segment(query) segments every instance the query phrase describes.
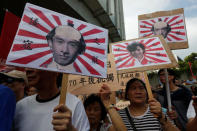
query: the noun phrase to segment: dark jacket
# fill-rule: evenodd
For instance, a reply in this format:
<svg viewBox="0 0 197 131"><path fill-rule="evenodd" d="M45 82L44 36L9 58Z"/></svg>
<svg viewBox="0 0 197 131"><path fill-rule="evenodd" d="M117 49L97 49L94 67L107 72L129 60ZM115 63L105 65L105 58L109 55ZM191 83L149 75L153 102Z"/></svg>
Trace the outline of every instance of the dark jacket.
<svg viewBox="0 0 197 131"><path fill-rule="evenodd" d="M178 114L178 121L182 127L181 127L182 129L181 130L185 131L186 129L186 124L188 120L187 117L187 110L192 97L192 93L189 89L182 85L178 85L179 89L173 92L171 92L171 99L172 107L173 105L175 109ZM156 92L157 93L157 97L156 99L161 103L162 107L167 108L168 108L167 101L166 93L166 89L164 85L164 88Z"/></svg>

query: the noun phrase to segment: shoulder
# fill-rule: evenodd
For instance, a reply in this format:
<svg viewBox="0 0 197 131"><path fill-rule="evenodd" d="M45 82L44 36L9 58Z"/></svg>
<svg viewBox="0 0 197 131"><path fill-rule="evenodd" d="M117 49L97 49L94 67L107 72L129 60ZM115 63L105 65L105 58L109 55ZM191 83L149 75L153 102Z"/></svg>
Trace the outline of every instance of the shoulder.
<svg viewBox="0 0 197 131"><path fill-rule="evenodd" d="M32 104L32 102L36 101L36 93L35 95L29 96L26 97L17 102L17 105L15 106L19 107L24 106L24 107Z"/></svg>
<svg viewBox="0 0 197 131"><path fill-rule="evenodd" d="M78 106L76 105L80 105L78 104L81 103L80 99L79 99L75 96L69 93L67 93L66 98L66 105L71 108L72 111L74 109Z"/></svg>

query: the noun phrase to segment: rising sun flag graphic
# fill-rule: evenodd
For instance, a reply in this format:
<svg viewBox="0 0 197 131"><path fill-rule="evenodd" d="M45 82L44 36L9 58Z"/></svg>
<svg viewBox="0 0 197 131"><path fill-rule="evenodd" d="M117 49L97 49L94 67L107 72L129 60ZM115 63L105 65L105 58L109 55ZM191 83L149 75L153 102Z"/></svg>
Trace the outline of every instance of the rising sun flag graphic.
<svg viewBox="0 0 197 131"><path fill-rule="evenodd" d="M125 41L112 44L112 52L114 55L115 62L117 70L129 69L133 70L132 69L136 71L139 67L139 71L144 71L148 69L153 69L164 66L162 65L168 64L172 64L173 62L171 58L172 54L169 49L165 48L164 45L160 39L159 37L151 37L147 38L143 38L132 40ZM130 49L130 48L134 48L135 49ZM140 51L141 49L141 53L140 55ZM141 54L141 58L139 57ZM137 45L135 46L132 45Z"/></svg>
<svg viewBox="0 0 197 131"><path fill-rule="evenodd" d="M179 14L181 15L169 16L165 16L151 19L143 20L139 21L139 31L140 37L145 37L154 35L153 31L153 27L155 23L159 22L163 22L167 23L168 27L166 27L169 32L168 33L166 38L166 42L182 42L187 40L186 33L185 25L184 21L184 17L183 14Z"/></svg>
<svg viewBox="0 0 197 131"><path fill-rule="evenodd" d="M140 15L138 17L138 27L139 37L146 37L155 35L159 35L163 36L168 45L169 45L170 49L185 49L189 47L188 42L186 27L184 13L184 9L182 8L178 9L177 9L166 11L159 11L152 13Z"/></svg>
<svg viewBox="0 0 197 131"><path fill-rule="evenodd" d="M53 71L84 75L100 77L106 77L107 48L108 42L108 31L105 29L70 17L61 14L44 8L40 7L27 3L25 7L23 15L16 35L11 49L6 62L8 65L12 65L26 67L34 68ZM76 58L72 64L74 71L66 69L51 68L47 66L53 62L54 56L53 58L53 53L50 48L46 38L47 34L59 26L63 26L68 25L73 27L76 31L80 32L80 33L84 40L85 44L85 48L83 54L79 54Z"/></svg>

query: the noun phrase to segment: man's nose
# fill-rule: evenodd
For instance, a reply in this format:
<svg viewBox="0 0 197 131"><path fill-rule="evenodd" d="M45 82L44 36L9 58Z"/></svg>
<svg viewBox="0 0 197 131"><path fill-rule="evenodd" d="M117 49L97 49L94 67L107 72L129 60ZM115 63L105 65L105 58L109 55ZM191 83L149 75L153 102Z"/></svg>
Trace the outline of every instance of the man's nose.
<svg viewBox="0 0 197 131"><path fill-rule="evenodd" d="M68 45L67 43L64 43L61 50L63 53L68 53L69 52Z"/></svg>

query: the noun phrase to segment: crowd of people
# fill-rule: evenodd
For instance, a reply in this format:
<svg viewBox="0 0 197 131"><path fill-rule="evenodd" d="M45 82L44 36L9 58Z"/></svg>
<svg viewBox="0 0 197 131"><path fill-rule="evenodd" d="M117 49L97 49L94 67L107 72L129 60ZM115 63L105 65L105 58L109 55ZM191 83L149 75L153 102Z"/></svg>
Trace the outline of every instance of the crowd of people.
<svg viewBox="0 0 197 131"><path fill-rule="evenodd" d="M173 70L169 69L167 70L168 74L169 85L172 107L171 109L168 109L168 100L167 102L165 71L162 69L158 71L158 78L163 86L154 92L154 98L149 98L145 84L142 80L135 78L130 79L127 83L125 89L116 92L117 97L116 99L116 103L113 103L110 98L111 91L109 86L105 84L101 86L100 93L96 94L91 94L85 97L82 101L74 95L67 93L65 104L58 105L60 97L60 87L58 78L59 78L60 73L25 68L25 70L21 71L14 69L7 71L0 72L0 126L0 130L5 131L49 131L53 130L60 131L124 131L128 130L139 131L145 130L156 131L197 131L197 98L195 95L195 88L192 87L197 82L191 78L183 84L175 82L177 79ZM121 108L115 105L120 102L127 103ZM190 85L192 84L191 89L183 85Z"/></svg>

